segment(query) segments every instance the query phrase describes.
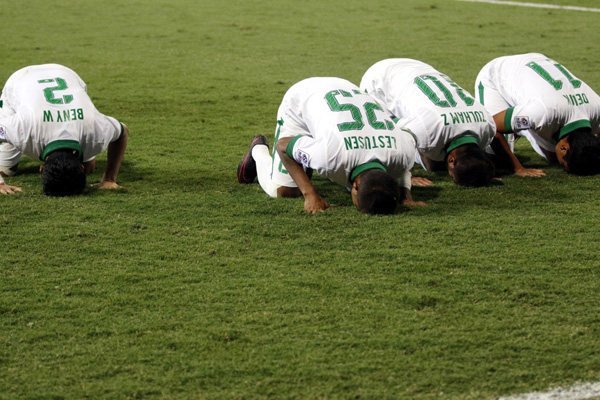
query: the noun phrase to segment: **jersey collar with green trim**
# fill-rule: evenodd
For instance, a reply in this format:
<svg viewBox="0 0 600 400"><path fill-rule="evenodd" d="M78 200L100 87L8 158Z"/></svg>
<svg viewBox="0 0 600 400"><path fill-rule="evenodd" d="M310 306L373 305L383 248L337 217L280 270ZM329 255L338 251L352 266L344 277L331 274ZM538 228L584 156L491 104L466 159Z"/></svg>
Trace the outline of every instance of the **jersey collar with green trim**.
<svg viewBox="0 0 600 400"><path fill-rule="evenodd" d="M447 154L458 147L463 145L472 143L473 144L478 144L478 140L475 137L471 136L462 136L451 141L448 146L447 145L446 152Z"/></svg>
<svg viewBox="0 0 600 400"><path fill-rule="evenodd" d="M83 159L83 155L82 150L80 145L77 141L73 140L57 140L52 142L51 142L46 146L42 152L39 157L41 161L45 161L45 158L51 153L57 150L65 149L69 150L73 150L81 162Z"/></svg>
<svg viewBox="0 0 600 400"><path fill-rule="evenodd" d="M553 135L553 139L557 142L559 141L569 134L577 130L582 130L591 131L591 124L589 120L579 120L570 123L564 126L558 131Z"/></svg>
<svg viewBox="0 0 600 400"><path fill-rule="evenodd" d="M351 183L355 180L357 176L366 171L370 169L375 169L375 168L383 170L385 172L387 172L385 166L378 161L374 161L366 163L365 163L358 166L353 169L350 176L350 181Z"/></svg>

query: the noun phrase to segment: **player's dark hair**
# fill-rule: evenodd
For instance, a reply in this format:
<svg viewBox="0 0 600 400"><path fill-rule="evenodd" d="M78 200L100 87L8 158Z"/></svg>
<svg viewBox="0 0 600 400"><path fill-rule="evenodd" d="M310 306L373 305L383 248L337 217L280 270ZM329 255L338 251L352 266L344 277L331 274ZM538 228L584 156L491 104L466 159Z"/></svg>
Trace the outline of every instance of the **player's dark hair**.
<svg viewBox="0 0 600 400"><path fill-rule="evenodd" d="M397 206L399 196L398 183L394 178L384 171L379 169L371 169L362 173L357 194L357 201L360 210L370 215L381 214L393 214Z"/></svg>
<svg viewBox="0 0 600 400"><path fill-rule="evenodd" d="M72 150L57 150L49 154L46 159L42 173L42 179L43 191L45 195L58 197L78 195L83 192L86 182L86 176L81 162L76 155L74 155Z"/></svg>
<svg viewBox="0 0 600 400"><path fill-rule="evenodd" d="M587 131L574 131L567 136L567 141L569 144L569 149L563 158L567 165L569 172L578 175L594 175L600 173L600 139Z"/></svg>
<svg viewBox="0 0 600 400"><path fill-rule="evenodd" d="M456 184L469 187L478 187L490 185L495 173L495 169L493 161L475 144L466 144L457 148L455 155L454 178Z"/></svg>

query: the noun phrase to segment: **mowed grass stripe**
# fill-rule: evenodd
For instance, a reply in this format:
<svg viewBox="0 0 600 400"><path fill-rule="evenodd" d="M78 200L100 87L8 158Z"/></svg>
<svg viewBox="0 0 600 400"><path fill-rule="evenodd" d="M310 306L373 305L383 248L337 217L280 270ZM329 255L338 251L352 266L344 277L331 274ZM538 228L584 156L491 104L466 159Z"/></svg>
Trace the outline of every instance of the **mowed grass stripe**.
<svg viewBox="0 0 600 400"><path fill-rule="evenodd" d="M596 12L600 12L600 8L594 8L571 6L560 5L544 4L532 3L511 1L491 0L459 0L457 1L470 2L474 2L494 4L505 5L509 5L525 7L529 7L551 9L560 9L577 11Z"/></svg>
<svg viewBox="0 0 600 400"><path fill-rule="evenodd" d="M502 397L497 400L583 400L600 398L600 382L590 382L586 383L580 383L567 387L561 387L543 392L534 392L507 397Z"/></svg>

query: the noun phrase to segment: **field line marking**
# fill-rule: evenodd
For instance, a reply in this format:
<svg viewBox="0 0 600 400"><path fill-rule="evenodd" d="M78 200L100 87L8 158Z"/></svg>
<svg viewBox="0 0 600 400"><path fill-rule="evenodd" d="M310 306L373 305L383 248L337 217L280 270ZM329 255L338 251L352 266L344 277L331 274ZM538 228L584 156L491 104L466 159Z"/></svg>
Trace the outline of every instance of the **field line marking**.
<svg viewBox="0 0 600 400"><path fill-rule="evenodd" d="M579 11L596 12L600 12L600 8L591 8L572 6L553 5L549 4L530 3L513 1L487 0L458 0L456 1L475 2L494 4L509 5L540 8L559 9L572 10Z"/></svg>
<svg viewBox="0 0 600 400"><path fill-rule="evenodd" d="M583 400L596 398L600 397L600 382L589 382L587 383L580 383L566 388L560 387L544 392L534 392L508 397L501 397L496 400Z"/></svg>

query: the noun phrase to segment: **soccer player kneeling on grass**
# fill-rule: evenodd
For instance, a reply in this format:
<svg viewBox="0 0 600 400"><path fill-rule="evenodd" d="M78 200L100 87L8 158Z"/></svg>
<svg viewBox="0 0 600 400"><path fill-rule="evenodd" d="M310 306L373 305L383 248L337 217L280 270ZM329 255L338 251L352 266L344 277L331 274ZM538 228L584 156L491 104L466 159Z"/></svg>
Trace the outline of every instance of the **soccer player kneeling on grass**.
<svg viewBox="0 0 600 400"><path fill-rule="evenodd" d="M546 174L542 170L524 168L514 154L505 138L505 134L526 137L535 151L550 162L561 164L567 172L580 175L591 175L600 173L600 140L597 135L600 131L600 97L584 82L577 78L561 64L539 53L524 54L499 57L486 64L477 76L475 89L477 98L494 117L497 129L496 138L492 144L492 148L499 161L508 166L515 174L523 176L542 176Z"/></svg>
<svg viewBox="0 0 600 400"><path fill-rule="evenodd" d="M295 197L304 196L306 213L314 213L326 210L330 206L316 191L309 176L314 171L345 187L350 191L353 202L360 211L369 214L389 214L394 212L398 203L409 205L421 205L425 203L412 201L410 170L414 162L416 139L410 131L399 129L391 119L391 113L374 98L359 90L357 86L341 78L309 78L295 84L286 93L279 108L273 155L269 153L267 139L262 135L254 138L246 155L238 167L238 182L251 184L258 175L258 181L265 192L272 197Z"/></svg>
<svg viewBox="0 0 600 400"><path fill-rule="evenodd" d="M106 116L97 111L86 92L86 85L72 69L56 64L47 64L26 67L17 71L11 75L4 86L0 100L0 146L0 193L7 194L20 192L21 188L7 185L2 178L14 175L23 153L44 163L40 168L44 194L52 196L66 196L82 194L86 183L86 173L94 172L95 156L108 148L106 171L97 186L102 189L120 188L116 180L127 144L128 128L112 117Z"/></svg>
<svg viewBox="0 0 600 400"><path fill-rule="evenodd" d="M489 185L494 176L494 164L486 155L484 150L491 142L494 137L495 127L492 116L467 92L447 76L427 64L417 60L397 58L379 61L368 69L361 80L361 88L385 104L398 120L396 124L413 132L418 139L416 159L426 170L441 171L446 169L456 184L471 187L477 187ZM413 177L413 185L427 186L433 184L428 179Z"/></svg>

